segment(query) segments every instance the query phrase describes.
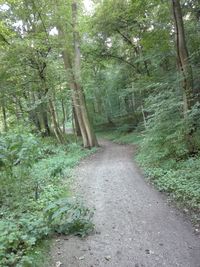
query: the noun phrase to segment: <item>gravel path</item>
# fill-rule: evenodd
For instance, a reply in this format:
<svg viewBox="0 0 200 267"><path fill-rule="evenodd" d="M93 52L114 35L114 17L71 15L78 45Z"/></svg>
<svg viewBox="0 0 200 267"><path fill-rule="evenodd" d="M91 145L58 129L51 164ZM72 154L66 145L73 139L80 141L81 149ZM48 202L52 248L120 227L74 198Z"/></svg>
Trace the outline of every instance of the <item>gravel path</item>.
<svg viewBox="0 0 200 267"><path fill-rule="evenodd" d="M62 237L55 241L53 248L53 255L54 265L65 267L93 267L97 266L104 267L174 267L178 266L183 267L200 267L200 241L198 237L194 235L192 227L177 210L169 206L165 197L154 189L147 183L139 172L133 161L133 149L129 146L125 146L114 144L108 141L103 141L101 150L82 162L76 170L76 190L81 193L88 206L96 208L94 219L96 227L96 233L83 240L75 237L66 238Z"/></svg>

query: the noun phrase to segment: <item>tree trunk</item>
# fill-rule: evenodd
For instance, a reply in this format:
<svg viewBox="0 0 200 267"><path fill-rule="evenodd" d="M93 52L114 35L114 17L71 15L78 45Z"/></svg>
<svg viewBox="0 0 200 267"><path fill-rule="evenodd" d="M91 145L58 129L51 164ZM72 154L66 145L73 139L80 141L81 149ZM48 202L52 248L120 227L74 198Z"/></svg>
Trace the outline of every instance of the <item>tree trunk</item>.
<svg viewBox="0 0 200 267"><path fill-rule="evenodd" d="M5 105L3 100L2 102L2 111L3 117L4 131L7 132L8 128L7 121L7 117Z"/></svg>
<svg viewBox="0 0 200 267"><path fill-rule="evenodd" d="M36 109L38 114L38 116L40 123L41 131L44 136L50 136L51 134L49 126L48 119L47 111L48 109L47 104L46 102L42 102ZM43 101L41 96L38 98L42 101Z"/></svg>
<svg viewBox="0 0 200 267"><path fill-rule="evenodd" d="M24 109L23 111L23 107L21 101L19 97L16 98L19 108L20 112L20 116L23 120L25 122L26 121L24 116L25 114Z"/></svg>
<svg viewBox="0 0 200 267"><path fill-rule="evenodd" d="M92 128L91 124L89 120L89 117L85 101L83 90L81 86L81 72L80 61L81 63L80 56L80 51L79 34L77 30L77 5L76 1L73 1L72 6L73 33L74 47L74 60L72 60L72 57L68 49L65 47L62 54L65 67L70 88L72 93L72 97L73 105L76 115L77 120L80 128L81 134L83 141L83 146L91 148L91 147L98 146L97 140ZM65 33L61 25L57 25L59 35L61 40L65 40ZM71 63L74 62L74 64Z"/></svg>
<svg viewBox="0 0 200 267"><path fill-rule="evenodd" d="M49 125L47 111L46 112L47 108L47 105L44 106L46 106L46 110L43 110L43 119L45 131L45 135L48 136L52 135L51 134L50 128Z"/></svg>
<svg viewBox="0 0 200 267"><path fill-rule="evenodd" d="M193 133L194 133L196 127L195 123L193 124L193 128L192 130L190 124L189 126L188 115L188 111L190 111L195 102L195 98L193 88L193 79L192 68L189 61L189 55L187 47L186 42L184 27L181 7L180 4L180 0L172 0L172 3L174 20L176 39L177 55L177 59L179 71L181 74L183 78L182 82L183 98L183 111L185 120L186 136L186 140L189 153L192 154L194 153L195 149L193 137Z"/></svg>
<svg viewBox="0 0 200 267"><path fill-rule="evenodd" d="M27 95L24 90L23 95L26 101L26 106L27 104L26 108L28 113L28 119L31 124L34 124L38 132L41 132L42 129L41 128L40 122L38 116L37 108L32 109L32 108L30 107L35 106L35 101L36 103L34 92L29 92L28 95Z"/></svg>
<svg viewBox="0 0 200 267"><path fill-rule="evenodd" d="M42 132L42 128L40 122L38 109L36 106L33 111L32 109L30 112L30 117L32 121L35 125L37 129L40 133ZM30 104L34 106L36 105L35 102L36 102L36 98L34 92L31 92L31 102Z"/></svg>
<svg viewBox="0 0 200 267"><path fill-rule="evenodd" d="M189 60L189 56L187 47L186 43L184 27L182 15L182 12L180 4L180 0L172 0L173 13L175 30L176 38L176 46L177 54L178 68L183 78L182 86L183 90L184 113L184 117L187 118L187 114L193 105L194 98L193 91L193 80L192 69Z"/></svg>
<svg viewBox="0 0 200 267"><path fill-rule="evenodd" d="M64 104L64 100L62 98L61 103L63 116L62 123L63 130L62 128L64 135L66 132L65 126L66 120L66 116L67 118Z"/></svg>
<svg viewBox="0 0 200 267"><path fill-rule="evenodd" d="M146 119L143 105L141 105L141 112L142 112L144 127L146 131L147 128L147 123Z"/></svg>
<svg viewBox="0 0 200 267"><path fill-rule="evenodd" d="M54 105L52 100L50 97L49 102L49 107L50 111L53 124L53 128L55 135L57 139L60 143L65 143L66 141L65 135L61 130L57 121L56 113Z"/></svg>
<svg viewBox="0 0 200 267"><path fill-rule="evenodd" d="M75 110L74 106L73 108L73 116L74 126L76 134L76 136L80 136L79 137L81 136L81 132L78 121Z"/></svg>
<svg viewBox="0 0 200 267"><path fill-rule="evenodd" d="M65 68L66 69L69 81L69 86L71 90L72 94L72 99L74 108L76 115L77 120L81 131L81 135L83 140L83 143L84 147L88 147L88 140L86 131L84 123L82 116L81 109L81 105L79 100L79 96L77 92L77 89L75 81L71 63L70 59L70 55L69 55L67 50L65 48L63 52L63 57Z"/></svg>
<svg viewBox="0 0 200 267"><path fill-rule="evenodd" d="M78 31L77 26L77 12L78 14L77 7L77 1L73 0L72 7L72 19L73 29L74 49L74 73L75 81L76 85L77 95L79 99L82 118L85 128L87 137L87 141L85 145L83 146L90 147L98 146L98 143L90 122L85 100L85 98L81 84L81 61L80 44L80 40Z"/></svg>

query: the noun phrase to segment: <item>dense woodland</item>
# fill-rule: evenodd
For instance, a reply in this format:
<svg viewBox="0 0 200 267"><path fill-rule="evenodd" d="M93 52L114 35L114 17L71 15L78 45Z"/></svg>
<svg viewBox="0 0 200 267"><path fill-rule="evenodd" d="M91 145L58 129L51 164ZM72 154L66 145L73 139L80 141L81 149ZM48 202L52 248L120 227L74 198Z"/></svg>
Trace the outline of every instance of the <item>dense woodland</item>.
<svg viewBox="0 0 200 267"><path fill-rule="evenodd" d="M0 266L33 266L34 250L40 242L54 232L73 233L83 236L93 228L90 218L92 213L77 200L72 200L67 189L70 182L71 170L81 158L93 152L98 145L97 135L109 138L118 142L133 143L137 142L138 150L137 161L159 189L168 193L190 210L195 212L195 219L198 224L200 205L200 87L200 0L170 0L166 1L150 0L93 0L90 9L84 9L85 2L80 0L0 0L0 131L0 232Z"/></svg>

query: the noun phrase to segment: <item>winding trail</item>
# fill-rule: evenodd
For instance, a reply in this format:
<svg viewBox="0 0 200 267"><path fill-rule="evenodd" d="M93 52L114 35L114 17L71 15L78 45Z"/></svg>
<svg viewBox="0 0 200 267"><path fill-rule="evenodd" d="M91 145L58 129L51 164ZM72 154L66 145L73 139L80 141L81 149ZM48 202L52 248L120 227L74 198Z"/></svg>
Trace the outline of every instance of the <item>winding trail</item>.
<svg viewBox="0 0 200 267"><path fill-rule="evenodd" d="M100 151L83 161L76 170L76 190L83 196L88 206L96 208L94 219L96 227L96 233L83 240L73 237L68 238L62 237L54 243L53 254L54 266L56 266L56 262L60 261L63 267L93 267L97 266L104 267L161 267L165 266L170 267L200 267L200 241L198 237L193 234L193 228L180 212L169 206L165 196L155 190L146 182L133 162L133 148L130 146L118 145L108 141L102 141Z"/></svg>

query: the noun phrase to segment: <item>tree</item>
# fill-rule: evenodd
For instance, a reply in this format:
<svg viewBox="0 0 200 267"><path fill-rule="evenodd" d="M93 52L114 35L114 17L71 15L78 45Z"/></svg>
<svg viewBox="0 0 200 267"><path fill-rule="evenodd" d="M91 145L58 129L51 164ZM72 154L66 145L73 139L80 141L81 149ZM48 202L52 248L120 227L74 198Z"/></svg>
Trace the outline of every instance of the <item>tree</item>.
<svg viewBox="0 0 200 267"><path fill-rule="evenodd" d="M172 0L172 4L173 12L174 22L176 41L177 61L178 69L182 76L183 99L184 105L184 116L187 117L188 112L192 107L194 102L193 87L193 80L192 69L189 60L189 55L186 43L185 32L183 21L181 8L179 0Z"/></svg>
<svg viewBox="0 0 200 267"><path fill-rule="evenodd" d="M72 93L72 97L73 105L78 124L83 139L83 143L84 147L90 147L98 146L98 143L90 121L82 85L81 84L81 64L80 43L80 39L78 30L77 17L78 14L77 3L76 1L72 1L71 5L72 15L72 20L73 42L71 43L71 47L67 47L66 42L63 51L63 58L68 80L69 80L69 86ZM61 40L66 40L69 35L67 36L62 24L60 22L57 26L59 34ZM74 52L70 53L70 51L71 50Z"/></svg>

